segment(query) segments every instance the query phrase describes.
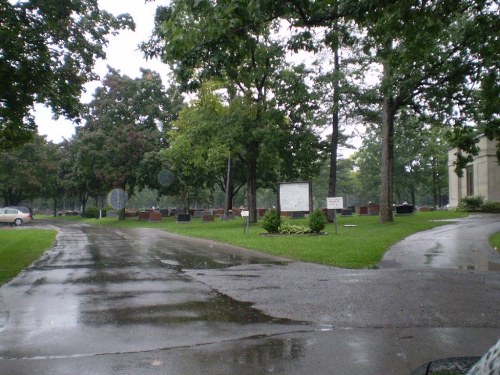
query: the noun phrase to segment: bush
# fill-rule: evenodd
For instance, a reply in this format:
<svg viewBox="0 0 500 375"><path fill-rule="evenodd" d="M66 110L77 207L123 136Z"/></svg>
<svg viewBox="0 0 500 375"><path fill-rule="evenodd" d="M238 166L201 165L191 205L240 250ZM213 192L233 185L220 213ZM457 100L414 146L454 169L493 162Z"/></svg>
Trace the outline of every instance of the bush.
<svg viewBox="0 0 500 375"><path fill-rule="evenodd" d="M481 210L482 212L491 213L500 213L500 202L486 202L481 206Z"/></svg>
<svg viewBox="0 0 500 375"><path fill-rule="evenodd" d="M287 234L291 235L296 234L307 234L311 233L311 229L306 227L302 225L294 225L285 222L280 225L279 229L279 233L282 234Z"/></svg>
<svg viewBox="0 0 500 375"><path fill-rule="evenodd" d="M99 210L95 207L88 207L87 209L86 207L84 214L83 212L83 217L88 218L99 218Z"/></svg>
<svg viewBox="0 0 500 375"><path fill-rule="evenodd" d="M278 233L281 223L281 219L276 209L270 209L265 215L263 219L262 226L267 232L272 233Z"/></svg>
<svg viewBox="0 0 500 375"><path fill-rule="evenodd" d="M319 209L311 213L309 217L309 226L312 232L317 233L321 232L325 227L327 223L327 218L323 211Z"/></svg>
<svg viewBox="0 0 500 375"><path fill-rule="evenodd" d="M479 211L484 203L484 198L480 196L468 196L470 197L465 197L461 199L457 208L457 211L464 212L472 212Z"/></svg>

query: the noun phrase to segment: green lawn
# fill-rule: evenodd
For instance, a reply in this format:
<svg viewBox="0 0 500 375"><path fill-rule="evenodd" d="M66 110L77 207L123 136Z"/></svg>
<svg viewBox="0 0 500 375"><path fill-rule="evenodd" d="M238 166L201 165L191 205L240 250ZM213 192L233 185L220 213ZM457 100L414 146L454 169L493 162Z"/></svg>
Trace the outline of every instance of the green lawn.
<svg viewBox="0 0 500 375"><path fill-rule="evenodd" d="M56 230L44 230L24 228L23 229L13 228L2 228L0 230L0 286L13 278L22 270L30 265L34 261L39 258L44 251L51 247L57 234Z"/></svg>
<svg viewBox="0 0 500 375"><path fill-rule="evenodd" d="M334 224L328 224L326 229L327 235L311 236L270 236L262 235L266 232L258 224L250 226L249 234L244 234L243 220L239 218L233 221L223 222L219 220L205 224L199 219L193 219L192 223L179 224L173 218L169 218L160 223L140 222L134 218L123 221L115 219L86 220L87 223L125 228L134 227L149 227L160 228L175 233L188 236L210 239L287 258L347 268L363 268L372 267L379 263L388 247L413 233L446 224L443 220L466 216L467 214L450 211L437 211L435 212L424 212L409 216L396 216L394 223L380 224L377 216L366 216L339 217L337 235ZM295 224L307 224L307 220L291 220Z"/></svg>
<svg viewBox="0 0 500 375"><path fill-rule="evenodd" d="M497 249L497 251L500 251L500 232L499 232L490 237L489 240L492 247Z"/></svg>

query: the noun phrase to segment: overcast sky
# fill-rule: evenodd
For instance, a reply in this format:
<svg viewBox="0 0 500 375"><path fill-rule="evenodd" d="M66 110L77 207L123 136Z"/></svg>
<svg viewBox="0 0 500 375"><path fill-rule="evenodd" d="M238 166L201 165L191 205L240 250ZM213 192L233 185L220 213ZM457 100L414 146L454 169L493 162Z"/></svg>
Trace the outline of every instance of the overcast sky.
<svg viewBox="0 0 500 375"><path fill-rule="evenodd" d="M140 68L148 68L156 71L161 74L165 84L167 66L158 61L146 61L137 47L139 43L146 40L150 35L153 27L155 10L158 5L167 5L169 0L157 0L147 3L143 0L99 0L99 6L115 15L128 13L133 17L136 24L136 31L121 31L119 35L110 38L110 42L106 49L107 59L96 64L95 71L102 77L106 74L108 65L133 78L141 76ZM69 139L74 133L74 125L69 120L61 119L57 121L53 121L51 110L38 104L35 112L40 135L47 135L47 139L56 143L61 142L64 138ZM89 102L95 89L99 86L99 82L93 82L86 85L87 92L81 99L85 102Z"/></svg>

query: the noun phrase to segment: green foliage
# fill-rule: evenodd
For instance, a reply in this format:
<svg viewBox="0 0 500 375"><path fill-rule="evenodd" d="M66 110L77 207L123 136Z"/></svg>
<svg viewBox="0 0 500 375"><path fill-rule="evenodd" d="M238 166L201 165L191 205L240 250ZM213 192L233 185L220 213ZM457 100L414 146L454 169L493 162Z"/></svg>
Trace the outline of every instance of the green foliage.
<svg viewBox="0 0 500 375"><path fill-rule="evenodd" d="M72 119L78 118L82 110L80 97L84 90L84 84L96 79L93 69L96 60L105 57L104 48L107 44L107 37L120 29L135 27L132 18L127 15L114 16L108 12L99 9L97 1L91 0L59 1L14 1L0 0L0 82L0 151L9 149L30 140L36 130L32 110L35 103L42 103L50 106L56 116L63 115Z"/></svg>
<svg viewBox="0 0 500 375"><path fill-rule="evenodd" d="M85 123L75 138L67 147L67 156L64 168L65 183L68 194L79 197L80 201L84 206L89 196L104 195L113 188L119 187L125 190L129 197L133 194L138 183L138 176L146 180L158 181L158 171L153 176L148 173L157 165L151 167L144 163L145 155L158 152L161 147L167 144L166 132L170 129L171 117L175 115L179 105L178 95L174 90L166 91L159 74L148 70L142 70L142 77L132 78L122 75L116 70L110 69L101 86L95 91L93 100L86 106ZM145 186L144 181L140 187Z"/></svg>
<svg viewBox="0 0 500 375"><path fill-rule="evenodd" d="M482 204L480 210L482 211L480 212L491 213L500 213L500 202L491 202L487 201Z"/></svg>
<svg viewBox="0 0 500 375"><path fill-rule="evenodd" d="M276 209L272 209L268 211L267 211L264 217L262 222L262 226L267 232L272 233L278 233L281 223L281 219Z"/></svg>
<svg viewBox="0 0 500 375"><path fill-rule="evenodd" d="M489 238L489 241L492 247L496 249L496 250L500 252L500 232L497 233L493 235Z"/></svg>
<svg viewBox="0 0 500 375"><path fill-rule="evenodd" d="M313 233L311 229L303 225L295 225L288 222L284 222L280 225L279 229L279 233L281 234L290 235L295 235L306 234Z"/></svg>
<svg viewBox="0 0 500 375"><path fill-rule="evenodd" d="M197 91L202 98L205 88L201 85L211 79L222 79L228 95L225 99L229 108L226 114L219 113L220 118L217 122L220 126L215 133L210 131L212 115L198 118L197 122L203 126L200 130L224 146L244 166L245 178L247 185L247 204L249 208L251 222L257 222L256 192L258 187L266 187L281 179L309 178L317 171L320 142L313 130L311 91L307 84L308 71L302 66L292 66L286 63L286 45L278 38L272 37L277 25L264 21L265 11L258 2L239 1L221 2L192 2L188 0L174 0L168 8L161 8L157 15L154 37L141 47L148 56L158 56L171 65L175 76L185 91ZM193 109L205 110L199 106ZM210 146L218 143L211 141Z"/></svg>
<svg viewBox="0 0 500 375"><path fill-rule="evenodd" d="M84 212L82 216L86 218L91 218L98 219L99 217L99 209L95 207L87 207Z"/></svg>
<svg viewBox="0 0 500 375"><path fill-rule="evenodd" d="M5 205L17 205L24 200L40 197L50 198L56 196L61 193L60 189L61 183L59 176L59 169L61 160L60 151L56 145L49 143L43 137L37 136L32 141L8 152L0 152L0 195Z"/></svg>
<svg viewBox="0 0 500 375"><path fill-rule="evenodd" d="M470 197L465 197L461 199L458 206L457 207L457 211L462 212L473 212L480 211L481 207L484 203L484 197L478 196L468 196Z"/></svg>
<svg viewBox="0 0 500 375"><path fill-rule="evenodd" d="M312 232L316 233L320 233L325 227L328 221L326 216L322 210L318 209L317 209L310 214L309 219L309 226Z"/></svg>

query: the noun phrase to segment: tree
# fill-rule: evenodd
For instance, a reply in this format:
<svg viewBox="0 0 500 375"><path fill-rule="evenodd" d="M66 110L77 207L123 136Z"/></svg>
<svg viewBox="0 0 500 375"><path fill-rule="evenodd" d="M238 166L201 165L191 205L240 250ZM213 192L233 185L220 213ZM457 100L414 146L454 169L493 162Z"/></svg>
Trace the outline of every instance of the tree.
<svg viewBox="0 0 500 375"><path fill-rule="evenodd" d="M304 82L294 78L302 74L301 69L287 69L284 61L285 47L278 39L272 37L271 29L279 26L274 24L253 22L251 29L246 29L246 19L257 20L262 14L258 2L220 2L201 1L193 3L185 0L176 0L168 7L160 7L157 12L157 24L154 37L142 46L147 56L161 56L164 62L170 64L176 77L186 91L198 91L204 81L215 78L222 80L228 90L230 110L228 120L237 129L243 130L232 139L237 142L239 148L236 155L245 166L246 174L247 200L251 222L257 222L256 194L258 185L259 163L265 160L275 162L275 155L265 153L274 148L270 138L278 131L282 136L283 129L294 130L295 134L310 130L301 117L307 107L308 99L299 96L304 94ZM296 91L290 91L286 94L294 97L293 104L286 107L284 97L279 95L278 88L285 85ZM287 143L293 154L300 151L296 144ZM234 32L234 28L242 28L248 32ZM286 142L282 137L276 137L281 143ZM306 175L308 168L298 174ZM270 147L263 147L267 141ZM305 138L313 139L304 133ZM266 163L267 168L274 164ZM299 158L294 158L296 164Z"/></svg>
<svg viewBox="0 0 500 375"><path fill-rule="evenodd" d="M394 149L394 186L395 202L400 203L407 201L414 205L432 203L435 207L443 205L441 191L447 184L447 155L448 143L446 142L443 129L433 128L424 122L413 113L408 111L400 111L395 120ZM381 139L379 127L375 125L368 129L361 148L355 155L356 164L358 171L357 176L360 187L358 194L362 202L376 201L379 194L380 185L379 184L381 171L380 158Z"/></svg>
<svg viewBox="0 0 500 375"><path fill-rule="evenodd" d="M134 28L134 24L130 16L126 15L115 17L99 8L96 0L35 1L35 0L13 2L8 0L0 0L0 88L0 151L9 149L30 140L36 131L36 125L31 111L35 103L41 103L51 107L55 117L64 116L77 120L83 108L80 99L84 84L97 78L92 71L96 60L105 57L104 47L107 43L107 36L125 28Z"/></svg>
<svg viewBox="0 0 500 375"><path fill-rule="evenodd" d="M169 128L173 116L177 111L180 101L175 95L175 90L170 90L174 95L169 97L158 74L149 70L142 70L142 77L133 79L127 76L123 76L117 71L110 68L108 73L103 81L103 85L96 90L93 100L86 106L85 125L79 129L70 149L70 165L67 169L68 183L72 191L79 196L83 207L90 196L101 196L113 188L123 188L129 197L134 193L137 185L138 166L148 152L159 151L161 144L167 144L166 134Z"/></svg>
<svg viewBox="0 0 500 375"><path fill-rule="evenodd" d="M435 2L346 1L333 3L327 0L301 1L290 0L277 3L270 0L251 2L257 9L256 14L250 16L245 12L233 12L233 8L225 6L229 15L225 20L231 22L227 34L237 34L241 38L250 35L256 27L280 18L298 27L332 27L340 18L355 22L363 33L363 47L381 67L381 83L378 89L382 112L382 145L381 202L380 222L392 221L393 170L394 154L394 120L399 110L408 107L427 117L432 112L434 119L433 126L446 126L452 129L452 145L471 154L476 153L477 130L482 131L491 138L500 138L498 99L500 84L496 77L500 66L498 53L500 49L496 31L500 26L497 1L446 0ZM468 159L459 152L457 170L463 167ZM475 121L476 126L471 126L471 120Z"/></svg>
<svg viewBox="0 0 500 375"><path fill-rule="evenodd" d="M110 68L103 82L103 86L97 89L93 99L87 106L85 117L85 125L80 131L82 138L87 133L99 133L104 140L99 151L102 155L102 165L98 165L101 180L106 188L120 187L127 191L129 197L135 192L137 166L146 153L159 150L160 146L167 143L166 134L170 128L171 121L179 106L179 99L168 95L158 74L149 70L142 70L142 77L133 79L127 76L123 76L117 71Z"/></svg>
<svg viewBox="0 0 500 375"><path fill-rule="evenodd" d="M57 146L51 143L48 143L44 137L36 136L33 142L26 143L15 150L0 152L0 193L3 199L4 205L18 205L23 201L40 197L52 195L53 188L59 183L58 178L59 165L58 150Z"/></svg>

